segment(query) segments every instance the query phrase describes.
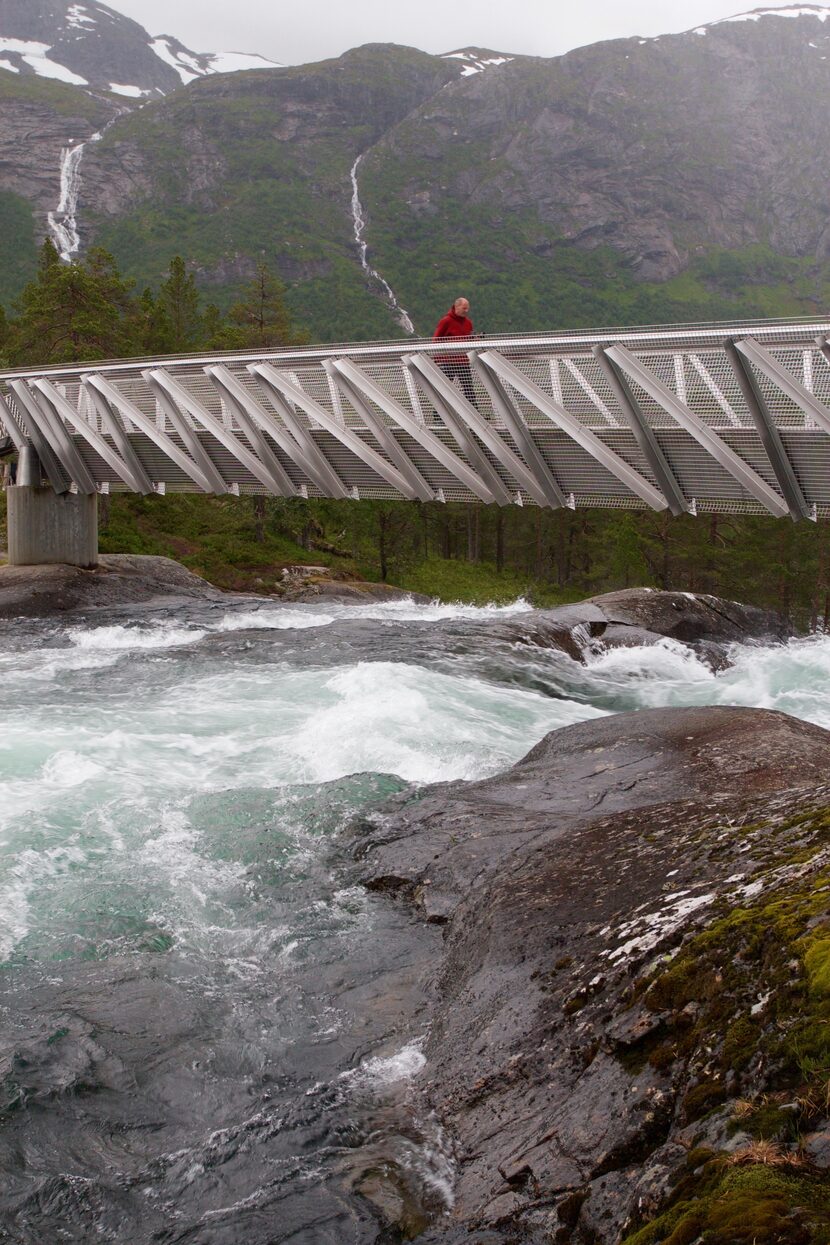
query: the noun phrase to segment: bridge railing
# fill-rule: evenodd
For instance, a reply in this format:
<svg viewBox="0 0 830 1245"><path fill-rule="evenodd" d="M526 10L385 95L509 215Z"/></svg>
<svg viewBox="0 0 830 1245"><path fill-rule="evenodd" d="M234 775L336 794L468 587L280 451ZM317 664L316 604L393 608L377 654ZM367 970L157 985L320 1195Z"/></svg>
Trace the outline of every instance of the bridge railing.
<svg viewBox="0 0 830 1245"><path fill-rule="evenodd" d="M95 363L0 373L0 422L16 447L33 449L47 479L58 492L195 490L210 493L263 492L279 496L377 497L551 506L606 506L669 509L674 513L709 511L756 512L810 519L830 514L830 320L805 319L488 337L451 343L401 341Z"/></svg>

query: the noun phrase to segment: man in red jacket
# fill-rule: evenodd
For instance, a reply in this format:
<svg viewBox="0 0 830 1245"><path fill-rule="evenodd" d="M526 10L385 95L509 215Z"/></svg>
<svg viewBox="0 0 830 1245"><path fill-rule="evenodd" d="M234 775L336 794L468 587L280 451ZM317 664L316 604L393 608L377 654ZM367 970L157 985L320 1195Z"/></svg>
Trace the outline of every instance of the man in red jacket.
<svg viewBox="0 0 830 1245"><path fill-rule="evenodd" d="M467 338L473 333L473 324L468 315L470 304L466 298L460 296L454 302L449 312L439 321L433 336L434 341L449 338ZM435 357L436 364L453 380L458 380L462 391L467 399L473 406L477 407L470 364L467 356L463 354L441 353Z"/></svg>

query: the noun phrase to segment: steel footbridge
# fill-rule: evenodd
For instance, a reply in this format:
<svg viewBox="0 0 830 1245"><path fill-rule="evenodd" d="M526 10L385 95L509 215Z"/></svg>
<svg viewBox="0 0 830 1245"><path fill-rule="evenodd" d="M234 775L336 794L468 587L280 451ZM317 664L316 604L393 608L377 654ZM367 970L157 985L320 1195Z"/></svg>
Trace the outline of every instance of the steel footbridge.
<svg viewBox="0 0 830 1245"><path fill-rule="evenodd" d="M28 473L24 483L53 489L55 494L200 492L214 494L474 502L506 506L647 508L682 513L743 512L811 520L830 514L830 320L804 319L487 337L463 343L469 350L459 364L459 342L399 341L59 366L0 373L0 424Z"/></svg>

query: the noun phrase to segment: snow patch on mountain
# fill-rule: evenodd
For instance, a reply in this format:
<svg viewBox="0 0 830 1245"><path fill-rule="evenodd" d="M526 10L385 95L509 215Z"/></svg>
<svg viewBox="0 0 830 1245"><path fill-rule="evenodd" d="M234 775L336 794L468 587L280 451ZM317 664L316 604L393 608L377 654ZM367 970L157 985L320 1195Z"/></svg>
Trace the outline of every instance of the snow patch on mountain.
<svg viewBox="0 0 830 1245"><path fill-rule="evenodd" d="M134 99L143 99L154 93L137 86L126 84L110 83L108 88L111 93Z"/></svg>
<svg viewBox="0 0 830 1245"><path fill-rule="evenodd" d="M161 36L151 41L150 46L157 56L176 71L185 85L200 77L223 73L239 72L257 69L284 67L278 63L259 55L236 52L227 52L211 54L198 54L190 52L174 39L169 36Z"/></svg>
<svg viewBox="0 0 830 1245"><path fill-rule="evenodd" d="M52 50L49 44L36 41L0 37L0 52L10 53L40 76L55 79L69 84L87 86L87 80L66 67L49 58L48 53ZM16 65L18 72L21 66Z"/></svg>
<svg viewBox="0 0 830 1245"><path fill-rule="evenodd" d="M163 61L176 71L184 85L200 77L203 73L194 55L178 49L175 44L169 37L161 36L151 41L150 46L153 52Z"/></svg>
<svg viewBox="0 0 830 1245"><path fill-rule="evenodd" d="M823 23L830 19L830 8L818 5L791 5L777 8L761 8L741 13L695 28L691 33L700 36L706 36L709 31L719 26L737 23L757 22L764 18L799 18L804 17L813 18Z"/></svg>
<svg viewBox="0 0 830 1245"><path fill-rule="evenodd" d="M77 29L86 30L97 25L96 20L85 7L79 4L75 4L70 6L67 12L67 26L71 29Z"/></svg>
<svg viewBox="0 0 830 1245"><path fill-rule="evenodd" d="M480 49L463 49L441 55L443 59L456 59L463 62L461 73L462 77L472 76L488 69L508 63L515 58Z"/></svg>
<svg viewBox="0 0 830 1245"><path fill-rule="evenodd" d="M283 65L257 54L253 54L234 52L225 52L212 55L208 61L209 67L208 72L214 74L227 73L269 68L283 68Z"/></svg>

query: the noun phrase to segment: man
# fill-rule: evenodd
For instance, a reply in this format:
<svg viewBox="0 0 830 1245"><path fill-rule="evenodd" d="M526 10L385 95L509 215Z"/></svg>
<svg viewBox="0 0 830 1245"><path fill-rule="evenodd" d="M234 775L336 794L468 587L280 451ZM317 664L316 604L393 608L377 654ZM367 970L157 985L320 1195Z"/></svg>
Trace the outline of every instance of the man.
<svg viewBox="0 0 830 1245"><path fill-rule="evenodd" d="M454 302L449 312L439 321L433 336L434 341L449 338L469 338L473 331L473 324L468 315L470 306L468 299L459 296ZM470 362L465 354L445 354L436 355L435 362L453 380L458 380L465 397L473 406L477 407Z"/></svg>

